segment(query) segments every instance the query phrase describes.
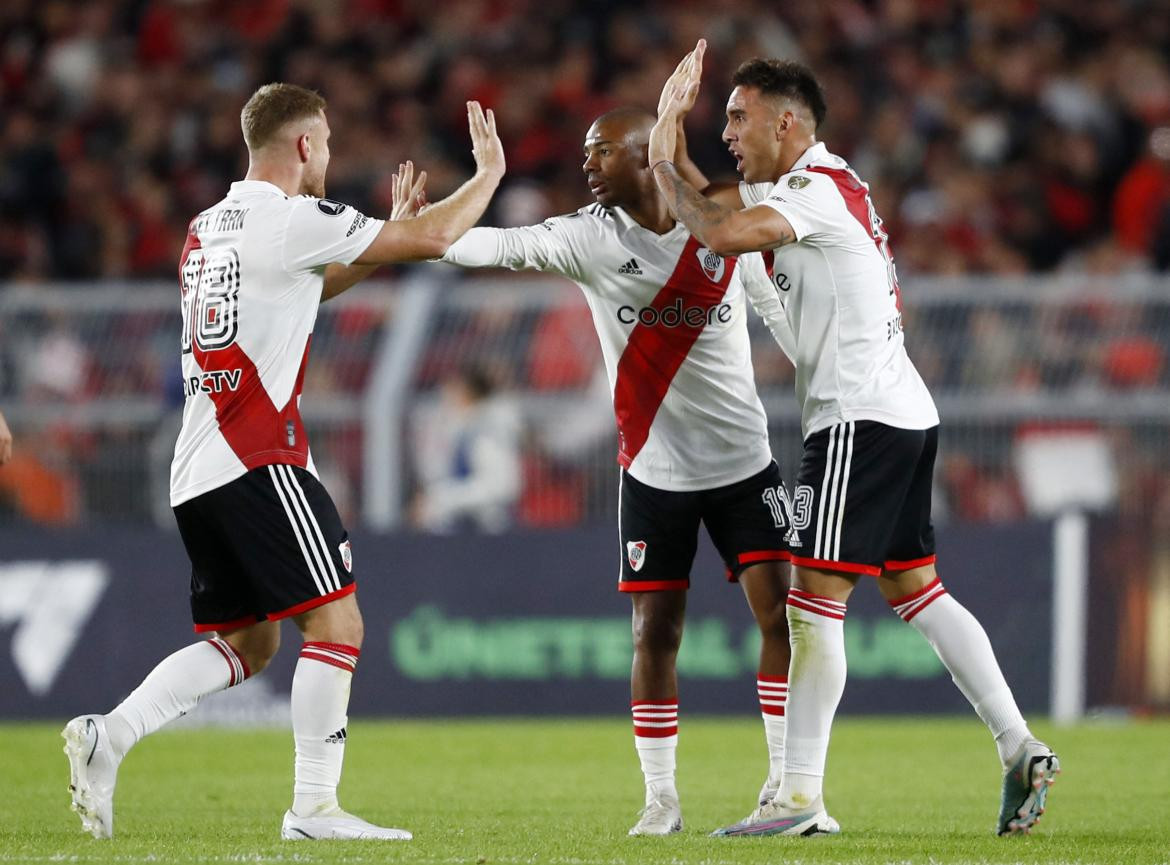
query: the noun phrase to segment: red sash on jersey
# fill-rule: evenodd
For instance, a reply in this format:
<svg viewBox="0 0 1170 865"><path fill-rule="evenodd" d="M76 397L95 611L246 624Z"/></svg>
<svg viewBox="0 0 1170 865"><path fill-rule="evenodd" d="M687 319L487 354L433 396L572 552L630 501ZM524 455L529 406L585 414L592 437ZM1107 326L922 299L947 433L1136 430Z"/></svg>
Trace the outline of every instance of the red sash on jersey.
<svg viewBox="0 0 1170 865"><path fill-rule="evenodd" d="M618 463L624 468L629 467L645 444L655 416L678 370L706 325L706 320L696 325L682 322L674 326L663 325L659 314L659 323L648 325L640 321L631 330L626 346L618 363L614 391L614 407L619 439ZM735 270L735 257L722 258L722 273L709 268L699 254L702 246L692 235L688 240L674 271L648 307L660 313L679 302L685 307L711 308L721 303Z"/></svg>

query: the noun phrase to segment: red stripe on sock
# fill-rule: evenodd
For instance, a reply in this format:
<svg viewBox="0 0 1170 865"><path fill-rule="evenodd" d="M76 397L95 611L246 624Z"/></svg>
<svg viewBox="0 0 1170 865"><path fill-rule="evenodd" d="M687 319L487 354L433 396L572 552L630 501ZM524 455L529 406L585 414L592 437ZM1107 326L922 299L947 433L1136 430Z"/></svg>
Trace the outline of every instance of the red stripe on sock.
<svg viewBox="0 0 1170 865"><path fill-rule="evenodd" d="M349 645L325 642L308 641L303 644L303 648L316 647L333 651L339 653L349 655L355 658L360 657L360 649Z"/></svg>
<svg viewBox="0 0 1170 865"><path fill-rule="evenodd" d="M300 657L305 659L312 660L331 665L349 672L354 672L360 652L358 648L344 644L317 642L307 642L302 646Z"/></svg>
<svg viewBox="0 0 1170 865"><path fill-rule="evenodd" d="M238 684L251 674L247 664L237 650L225 641L218 639L213 639L207 641L224 659L229 669L230 675L228 688ZM232 656L238 659L243 672L243 679L237 680L236 667L232 660Z"/></svg>
<svg viewBox="0 0 1170 865"><path fill-rule="evenodd" d="M937 576L934 580L922 588L904 597L891 600L888 602L891 607L896 607L914 600L928 593L941 583L941 579Z"/></svg>
<svg viewBox="0 0 1170 865"><path fill-rule="evenodd" d="M665 738L678 734L678 715L677 711L678 701L677 696L673 698L665 698L654 700L631 700L631 708L635 736L654 738ZM649 723L666 723L670 726L642 726ZM667 707L662 709L645 708L653 706L662 706Z"/></svg>
<svg viewBox="0 0 1170 865"><path fill-rule="evenodd" d="M678 731L677 725L671 727L659 728L652 728L640 727L635 724L634 729L635 736L651 738L666 738L672 736L677 735Z"/></svg>
<svg viewBox="0 0 1170 865"><path fill-rule="evenodd" d="M351 665L329 656L315 654L302 652L300 656L303 659L315 661L334 666L338 668L352 673L355 668Z"/></svg>
<svg viewBox="0 0 1170 865"><path fill-rule="evenodd" d="M243 671L243 677L245 680L250 677L251 673L250 669L243 655L231 644L225 640L224 643L227 647L235 656L238 660Z"/></svg>
<svg viewBox="0 0 1170 865"><path fill-rule="evenodd" d="M786 711L788 676L770 676L758 672L757 677L757 689L760 702L761 712L766 715L783 717ZM772 705L777 702L781 705Z"/></svg>
<svg viewBox="0 0 1170 865"><path fill-rule="evenodd" d="M790 596L787 601L788 605L828 618L838 620L842 620L846 617L843 612L837 613L805 602L800 599Z"/></svg>

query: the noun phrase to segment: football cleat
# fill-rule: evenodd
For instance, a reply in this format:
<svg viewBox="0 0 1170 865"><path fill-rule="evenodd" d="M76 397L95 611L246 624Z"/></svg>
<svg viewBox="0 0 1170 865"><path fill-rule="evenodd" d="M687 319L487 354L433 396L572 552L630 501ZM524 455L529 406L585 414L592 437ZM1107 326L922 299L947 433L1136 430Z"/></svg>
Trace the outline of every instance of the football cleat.
<svg viewBox="0 0 1170 865"><path fill-rule="evenodd" d="M410 840L414 837L411 832L402 829L377 826L337 808L333 811L308 817L298 817L290 810L284 815L280 836L285 840Z"/></svg>
<svg viewBox="0 0 1170 865"><path fill-rule="evenodd" d="M627 832L631 836L663 836L681 831L683 827L680 804L676 794L664 793L651 793L646 805L640 812L640 820Z"/></svg>
<svg viewBox="0 0 1170 865"><path fill-rule="evenodd" d="M1028 834L1045 810L1048 788L1055 783L1055 776L1061 772L1059 758L1044 744L1035 739L1025 742L1007 764L1003 777L1001 805L996 828L997 835Z"/></svg>
<svg viewBox="0 0 1170 865"><path fill-rule="evenodd" d="M79 815L83 829L98 839L112 838L113 832L113 796L121 757L115 754L107 736L104 715L85 715L70 720L61 733L65 741L64 751L70 762L70 791L72 795L71 809Z"/></svg>
<svg viewBox="0 0 1170 865"><path fill-rule="evenodd" d="M760 806L750 815L739 823L718 829L711 833L711 837L725 837L783 835L808 837L840 833L839 823L825 812L822 798L818 798L808 809L788 809L776 801L770 801Z"/></svg>

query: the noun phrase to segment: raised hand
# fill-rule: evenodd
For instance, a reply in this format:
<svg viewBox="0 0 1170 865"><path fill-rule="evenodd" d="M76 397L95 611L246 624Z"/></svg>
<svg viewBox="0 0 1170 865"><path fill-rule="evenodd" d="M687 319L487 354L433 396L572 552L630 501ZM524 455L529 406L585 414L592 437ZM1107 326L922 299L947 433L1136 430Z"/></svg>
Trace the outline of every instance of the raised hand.
<svg viewBox="0 0 1170 865"><path fill-rule="evenodd" d="M425 170L419 173L417 180L413 179L414 165L409 159L406 163L400 164L398 172L393 176L391 220L400 220L415 217L426 205L425 185L427 174Z"/></svg>
<svg viewBox="0 0 1170 865"><path fill-rule="evenodd" d="M685 56L665 83L658 103L658 120L649 135L648 163L652 167L659 162L674 160L683 119L694 105L699 88L703 56L706 48L706 40L700 39L693 50Z"/></svg>
<svg viewBox="0 0 1170 865"><path fill-rule="evenodd" d="M472 151L479 172L493 174L498 178L504 176L506 165L502 144L497 134L495 116L491 109L487 109L486 116L478 101L469 101L467 105L469 127L472 140Z"/></svg>
<svg viewBox="0 0 1170 865"><path fill-rule="evenodd" d="M693 107L698 91L703 59L707 45L705 39L700 39L693 50L684 56L665 84L659 99L657 112L660 117L669 110L676 110L681 107L680 119ZM689 101L676 102L676 94L680 94L684 97L689 97Z"/></svg>

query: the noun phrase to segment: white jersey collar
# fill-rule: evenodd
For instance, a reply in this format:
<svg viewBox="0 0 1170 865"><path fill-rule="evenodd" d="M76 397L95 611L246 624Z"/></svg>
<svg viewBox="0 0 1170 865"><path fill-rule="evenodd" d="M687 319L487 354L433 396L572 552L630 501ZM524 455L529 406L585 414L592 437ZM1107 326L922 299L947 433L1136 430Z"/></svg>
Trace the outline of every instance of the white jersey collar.
<svg viewBox="0 0 1170 865"><path fill-rule="evenodd" d="M628 214L624 209L619 206L613 206L608 209L614 216L616 222L622 227L623 231L637 230L646 234L654 238L666 238L681 228L685 230L685 226L680 222L676 220L673 227L664 234L659 235L641 225Z"/></svg>
<svg viewBox="0 0 1170 865"><path fill-rule="evenodd" d="M231 183L230 190L230 194L256 193L263 193L276 194L286 198L288 197L284 191L274 184L266 181L258 180L242 180Z"/></svg>
<svg viewBox="0 0 1170 865"><path fill-rule="evenodd" d="M828 154L826 146L823 142L817 142L805 150L792 167L789 172L801 169L806 167L816 160L825 158Z"/></svg>

